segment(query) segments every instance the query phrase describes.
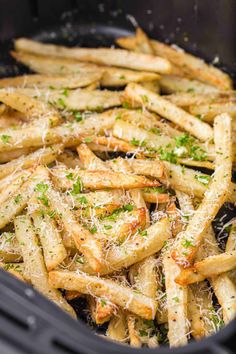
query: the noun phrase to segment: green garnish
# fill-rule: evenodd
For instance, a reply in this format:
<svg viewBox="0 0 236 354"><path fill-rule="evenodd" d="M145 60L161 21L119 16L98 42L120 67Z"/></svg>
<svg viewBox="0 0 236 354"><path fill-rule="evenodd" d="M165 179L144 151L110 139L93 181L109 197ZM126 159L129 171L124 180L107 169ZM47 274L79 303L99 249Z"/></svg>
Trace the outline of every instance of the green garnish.
<svg viewBox="0 0 236 354"><path fill-rule="evenodd" d="M11 136L4 134L2 136L1 134L1 139L4 144L7 144L9 141L11 137Z"/></svg>
<svg viewBox="0 0 236 354"><path fill-rule="evenodd" d="M72 195L76 195L82 192L83 190L83 185L82 181L80 177L77 177L77 179L75 183L73 184L71 192Z"/></svg>
<svg viewBox="0 0 236 354"><path fill-rule="evenodd" d="M211 176L207 175L195 175L194 178L204 185L208 185L211 179Z"/></svg>

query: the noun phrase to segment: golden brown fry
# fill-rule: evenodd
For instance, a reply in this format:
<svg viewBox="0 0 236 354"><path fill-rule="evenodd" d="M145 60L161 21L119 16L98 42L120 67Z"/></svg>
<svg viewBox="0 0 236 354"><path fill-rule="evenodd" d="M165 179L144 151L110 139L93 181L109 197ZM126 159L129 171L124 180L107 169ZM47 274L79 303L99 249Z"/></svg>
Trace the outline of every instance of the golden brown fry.
<svg viewBox="0 0 236 354"><path fill-rule="evenodd" d="M43 167L39 166L35 171L22 186L11 195L9 199L2 203L0 207L0 228L2 228L12 221L14 217L20 213L25 207L37 188L37 185L42 184L47 185L49 177L48 176L48 171Z"/></svg>
<svg viewBox="0 0 236 354"><path fill-rule="evenodd" d="M84 273L79 272L59 271L51 271L49 274L49 279L50 285L56 288L62 288L68 290L76 290L82 293L95 296L103 297L105 293L105 298L113 303L134 313L145 319L153 319L155 315L157 305L155 301L141 294L138 294L132 291L132 289L126 286L121 285L114 281L100 277L90 276Z"/></svg>
<svg viewBox="0 0 236 354"><path fill-rule="evenodd" d="M108 328L106 334L107 337L113 340L120 342L126 342L127 338L127 329L126 316L124 311L120 310L118 310L116 314L112 317L109 323Z"/></svg>
<svg viewBox="0 0 236 354"><path fill-rule="evenodd" d="M187 320L187 286L179 286L175 281L175 277L179 272L179 268L171 257L169 248L171 244L167 244L167 248L164 252L163 257L163 263L165 278L166 293L167 297L168 319L168 337L171 347L173 347L187 344L188 341L187 336L188 331Z"/></svg>
<svg viewBox="0 0 236 354"><path fill-rule="evenodd" d="M162 75L161 79L159 81L160 86L162 92L167 94L180 92L205 94L207 95L212 93L216 93L220 90L215 87L199 81L197 80L193 80L189 78L177 76L175 75Z"/></svg>
<svg viewBox="0 0 236 354"><path fill-rule="evenodd" d="M87 298L91 316L94 322L98 325L104 324L105 322L109 321L114 312L115 306L109 302L102 298L95 298L87 294Z"/></svg>
<svg viewBox="0 0 236 354"><path fill-rule="evenodd" d="M107 48L100 48L96 49L92 48L68 48L51 44L45 44L24 38L20 38L15 41L15 47L18 51L20 50L36 54L50 55L58 57L72 58L81 61L90 62L99 64L115 66L147 71L163 73L169 73L171 69L169 61L160 57L144 54L134 53L119 49Z"/></svg>
<svg viewBox="0 0 236 354"><path fill-rule="evenodd" d="M42 252L38 243L34 229L29 217L25 215L26 216L18 216L14 221L16 237L20 245L22 254L23 256L25 271L29 276L32 284L41 292L51 300L55 302L56 304L67 312L72 316L76 318L76 315L73 309L67 302L63 297L60 292L54 289L50 285L48 281L48 274L45 266L43 257Z"/></svg>
<svg viewBox="0 0 236 354"><path fill-rule="evenodd" d="M107 171L99 170L92 171L84 170L67 170L63 168L57 168L52 171L52 177L57 186L63 190L69 189L73 189L75 184L78 184L78 180L81 181L81 185L85 188L88 188L92 190L107 189L130 189L135 188L156 187L160 185L159 181L149 179L145 177L141 176L137 176L132 174L127 174L120 172ZM68 174L71 178L67 179Z"/></svg>
<svg viewBox="0 0 236 354"><path fill-rule="evenodd" d="M21 173L14 175L17 177L12 180L10 179L9 178L10 183L4 188L2 188L2 190L0 194L0 204L4 203L7 200L16 192L19 190L19 189L23 184L29 177L32 173L32 170L27 170L20 172ZM17 202L20 198L20 197L15 196L15 202Z"/></svg>
<svg viewBox="0 0 236 354"><path fill-rule="evenodd" d="M205 121L209 122L213 122L215 117L219 114L223 113L227 113L233 117L235 118L236 116L236 103L234 102L222 102L224 103L218 102L214 103L191 105L189 108L190 113L196 116L198 116Z"/></svg>
<svg viewBox="0 0 236 354"><path fill-rule="evenodd" d="M45 119L45 122L49 122L49 126L55 125L62 120L59 113L44 103L40 102L34 98L28 96L16 91L9 91L2 89L0 92L0 101L14 109L24 114L29 119L35 119L42 118L42 123ZM37 125L37 120L36 123Z"/></svg>
<svg viewBox="0 0 236 354"><path fill-rule="evenodd" d="M232 81L228 74L215 67L204 62L203 60L183 51L173 47L155 40L151 41L154 50L156 55L159 55L167 59L174 65L181 69L186 76L190 78L196 79L203 82L211 85L223 90L228 90L232 88Z"/></svg>
<svg viewBox="0 0 236 354"><path fill-rule="evenodd" d="M17 159L12 160L6 164L0 165L0 179L12 173L22 169L27 169L31 167L35 167L40 164L45 165L46 165L54 161L61 152L63 150L63 146L61 145L55 145L48 147L37 150L34 152L25 156L22 156Z"/></svg>
<svg viewBox="0 0 236 354"><path fill-rule="evenodd" d="M71 210L69 209L67 204L64 201L60 193L50 187L45 193L45 194L48 199L49 204L53 211L55 211L55 217L62 222L65 230L70 236L73 240L78 250L84 254L90 265L95 271L99 272L102 266L103 262L103 254L101 245L98 240L95 239L91 233L80 224L77 221Z"/></svg>
<svg viewBox="0 0 236 354"><path fill-rule="evenodd" d="M141 86L137 84L132 83L127 86L125 90L125 96L129 98L132 102L138 103L139 105L144 106L148 109L164 117L178 125L194 136L203 141L210 140L213 136L213 132L211 127L185 111L166 100L159 95L153 93L145 89Z"/></svg>
<svg viewBox="0 0 236 354"><path fill-rule="evenodd" d="M107 252L106 255L105 260L107 264L107 268L106 273L108 273L125 267L126 268L133 264L138 262L149 256L150 256L158 252L163 246L170 236L170 225L167 219L163 219L149 227L143 234L135 236L128 240L118 247L114 247Z"/></svg>
<svg viewBox="0 0 236 354"><path fill-rule="evenodd" d="M91 72L87 73L80 72L75 74L61 75L55 76L57 75L26 75L8 78L0 79L0 88L16 87L29 88L46 88L54 90L55 89L70 89L87 86L101 79L102 73Z"/></svg>
<svg viewBox="0 0 236 354"><path fill-rule="evenodd" d="M176 281L180 284L190 284L201 281L207 278L213 277L220 274L231 270L236 268L236 250L231 252L226 252L221 254L215 255L208 257L201 261L195 263L193 267L182 271L178 277L177 276Z"/></svg>
<svg viewBox="0 0 236 354"><path fill-rule="evenodd" d="M6 263L17 262L17 263L22 261L22 257L20 248L14 233L7 232L3 232L1 235L0 242L0 258L2 262Z"/></svg>
<svg viewBox="0 0 236 354"><path fill-rule="evenodd" d="M205 232L216 215L218 211L227 198L231 181L232 161L232 139L231 141L232 129L231 118L226 114L222 114L215 119L214 129L214 133L216 152L216 167L214 176L207 192L205 195L203 200L187 227L186 231L181 234L176 241L175 248L172 253L173 259L179 264L184 267L190 266Z"/></svg>
<svg viewBox="0 0 236 354"><path fill-rule="evenodd" d="M35 229L35 231L39 237L42 246L45 263L48 271L49 271L55 268L67 257L67 253L65 248L62 242L62 238L59 232L53 219L54 213L49 210L40 204L38 200L32 200L28 207L28 212L32 218Z"/></svg>
<svg viewBox="0 0 236 354"><path fill-rule="evenodd" d="M148 82L159 79L159 75L157 73L142 71L138 71L114 67L102 66L94 64L71 59L40 55L36 55L26 52L11 52L11 55L17 60L29 67L36 72L43 74L50 75L55 75L78 74L78 72L86 74L94 73L98 73L102 75L101 81L101 85L107 87L116 87L123 86L131 82Z"/></svg>
<svg viewBox="0 0 236 354"><path fill-rule="evenodd" d="M92 152L86 144L81 144L77 147L77 151L81 162L82 162L83 168L84 168L88 170L110 170L110 168L100 159Z"/></svg>
<svg viewBox="0 0 236 354"><path fill-rule="evenodd" d="M106 130L112 128L115 122L116 110L112 110L99 114L95 113L86 119L86 125L84 120L78 122L66 123L53 128L42 129L42 126L33 126L11 129L2 130L0 133L0 153L28 147L40 147L57 143L63 143L67 146L77 146L81 141L81 136L88 134L102 133ZM99 125L97 123L99 119Z"/></svg>

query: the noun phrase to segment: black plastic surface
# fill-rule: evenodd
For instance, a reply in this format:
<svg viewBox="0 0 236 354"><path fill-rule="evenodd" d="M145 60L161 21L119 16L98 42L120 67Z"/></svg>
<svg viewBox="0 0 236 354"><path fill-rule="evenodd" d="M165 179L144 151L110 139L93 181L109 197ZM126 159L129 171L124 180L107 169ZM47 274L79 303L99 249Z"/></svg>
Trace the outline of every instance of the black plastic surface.
<svg viewBox="0 0 236 354"><path fill-rule="evenodd" d="M49 1L35 0L0 0L0 76L14 75L28 71L22 66L17 65L8 53L13 38L23 35L44 41L71 45L108 46L113 44L116 37L133 33L136 22L152 36L164 40L174 42L211 62L219 56L219 65L225 68L236 77L236 43L234 37L236 26L235 14L236 10L236 2L228 0L219 0L215 2L211 0L144 0L113 0L101 1L53 0ZM30 353L51 354L90 354L94 353L109 354L123 353L130 354L139 352L143 354L156 353L157 350L144 349L140 350L114 344L92 334L90 330L80 321L76 322L28 286L18 281L0 270L0 354ZM200 342L195 342L184 348L172 350L171 353L182 354L188 353L197 354L229 354L236 353L236 343L234 339L236 332L236 322L234 321L216 335ZM170 352L169 348L159 348L158 352L162 354ZM229 219L235 213L235 209L229 212Z"/></svg>

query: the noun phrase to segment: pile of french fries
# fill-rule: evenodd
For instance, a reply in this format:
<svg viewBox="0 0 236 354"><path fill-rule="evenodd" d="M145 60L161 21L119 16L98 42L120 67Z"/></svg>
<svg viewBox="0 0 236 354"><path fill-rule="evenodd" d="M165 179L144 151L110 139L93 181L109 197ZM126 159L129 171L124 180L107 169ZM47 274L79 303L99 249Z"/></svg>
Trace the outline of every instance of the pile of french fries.
<svg viewBox="0 0 236 354"><path fill-rule="evenodd" d="M236 159L236 93L227 74L180 49L150 39L139 27L134 37L119 38L116 43L125 49L103 48L67 48L22 38L15 41L15 49L11 54L18 61L37 73L0 80L0 266L18 278L30 284L72 316L77 317L72 305L74 299L85 298L90 319L98 325L107 323L106 337L136 347L155 347L167 342L171 347L186 345L191 338L200 339L215 332L236 316L236 218L232 219L228 226L229 237L225 249L220 248L213 230L212 223L223 204L236 202L236 184L232 182L232 172Z"/></svg>

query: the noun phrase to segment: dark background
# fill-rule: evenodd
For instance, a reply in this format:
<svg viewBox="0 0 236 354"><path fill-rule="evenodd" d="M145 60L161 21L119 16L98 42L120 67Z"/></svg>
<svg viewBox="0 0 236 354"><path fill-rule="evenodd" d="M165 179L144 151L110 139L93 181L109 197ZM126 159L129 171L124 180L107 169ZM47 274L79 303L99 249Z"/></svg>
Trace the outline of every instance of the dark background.
<svg viewBox="0 0 236 354"><path fill-rule="evenodd" d="M37 33L36 38L54 42L60 41L73 45L97 45L99 39L103 38L103 45L112 44L113 38L134 30L132 16L141 27L151 36L169 42L175 43L195 54L199 55L210 62L219 58L219 66L225 68L236 77L236 42L235 38L236 26L236 0L124 0L106 0L102 1L90 0L0 0L0 42L20 36L32 36ZM10 64L1 50L0 59L0 64ZM4 49L6 45L0 44L0 48ZM55 24L57 27L56 31L52 30ZM9 68L8 74L11 74L11 68ZM89 43L87 41L89 35Z"/></svg>

